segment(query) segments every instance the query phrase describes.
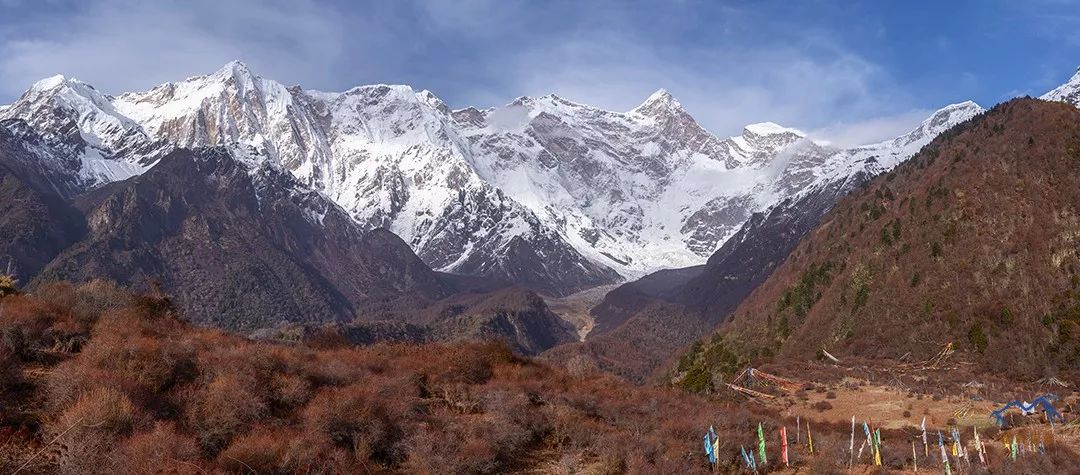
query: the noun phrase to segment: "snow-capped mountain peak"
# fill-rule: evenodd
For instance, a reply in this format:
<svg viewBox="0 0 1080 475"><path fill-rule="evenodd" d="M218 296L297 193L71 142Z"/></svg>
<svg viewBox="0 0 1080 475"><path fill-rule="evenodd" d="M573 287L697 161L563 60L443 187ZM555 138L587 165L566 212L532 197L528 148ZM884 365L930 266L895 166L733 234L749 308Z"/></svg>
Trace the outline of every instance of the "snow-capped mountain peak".
<svg viewBox="0 0 1080 475"><path fill-rule="evenodd" d="M773 135L790 134L799 137L806 137L805 133L796 129L784 127L772 122L762 122L760 123L750 124L744 127L744 135L753 135L763 137Z"/></svg>
<svg viewBox="0 0 1080 475"><path fill-rule="evenodd" d="M631 110L631 112L648 116L667 111L676 110L683 110L682 104L666 89L661 88L653 93L638 106Z"/></svg>
<svg viewBox="0 0 1080 475"><path fill-rule="evenodd" d="M53 76L42 79L36 82L30 87L29 91L46 91L60 86L67 82L68 78L62 74L58 74Z"/></svg>
<svg viewBox="0 0 1080 475"><path fill-rule="evenodd" d="M722 140L705 130L667 90L660 89L629 112L608 111L556 96L522 97L503 107L451 109L432 92L403 85L368 85L334 93L288 87L255 74L246 64L234 60L213 73L111 97L65 77L41 81L14 105L0 111L0 118L21 118L36 128L57 132L77 128L85 144L72 145L86 169L98 169L104 164L124 169L125 173L102 174L87 186L139 173L164 151L176 147L237 146L255 149L242 160L256 170L262 160L292 174L303 185L323 193L366 228L386 227L406 240L430 266L444 271L500 276L556 295L661 269L700 264L745 222L749 216L805 189L821 177L859 170L888 154L890 163L902 160L963 113L940 112L923 124L917 140L906 139L845 151L818 145L799 130L768 122L748 125L739 135Z"/></svg>
<svg viewBox="0 0 1080 475"><path fill-rule="evenodd" d="M1039 98L1044 100L1066 102L1076 106L1080 106L1080 67L1076 72L1067 82L1048 92Z"/></svg>
<svg viewBox="0 0 1080 475"><path fill-rule="evenodd" d="M966 120L971 117L985 110L973 101L968 100L958 103L948 105L934 112L930 117L926 119L913 131L904 136L913 139L916 137L932 137L936 136L955 125L960 121Z"/></svg>

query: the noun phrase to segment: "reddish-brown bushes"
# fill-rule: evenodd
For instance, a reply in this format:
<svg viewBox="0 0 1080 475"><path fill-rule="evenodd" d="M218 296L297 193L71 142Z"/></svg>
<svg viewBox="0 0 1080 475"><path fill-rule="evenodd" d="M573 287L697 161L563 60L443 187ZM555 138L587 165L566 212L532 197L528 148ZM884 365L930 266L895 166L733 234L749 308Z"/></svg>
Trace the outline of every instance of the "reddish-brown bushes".
<svg viewBox="0 0 1080 475"><path fill-rule="evenodd" d="M0 440L0 471L13 471L53 437L64 434L29 466L34 472L189 473L239 472L282 473L498 473L523 470L605 473L694 473L708 470L699 446L704 429L713 424L721 436L721 470L738 471L738 446L753 444L758 422L772 435L779 423L769 414L662 389L634 387L605 375L572 376L564 371L515 356L503 346L476 343L315 348L253 342L211 330L190 327L175 319L160 298L126 299L112 295L113 287L97 283L58 292L54 301L42 301L30 296L5 297L0 327L15 336L20 354L0 345L1 381L5 382L0 434L25 434ZM814 438L823 447L846 444L846 429L814 426ZM72 347L55 343L67 338L86 342ZM824 472L841 468L829 462L819 462ZM99 286L108 298L92 296Z"/></svg>
<svg viewBox="0 0 1080 475"><path fill-rule="evenodd" d="M201 460L201 454L197 443L194 438L179 431L174 422L157 422L150 431L137 433L127 439L119 449L121 455L117 469L134 473L205 473Z"/></svg>
<svg viewBox="0 0 1080 475"><path fill-rule="evenodd" d="M304 419L309 430L313 433L326 438L337 446L348 450L361 459L372 459L384 464L393 465L404 459L405 451L401 444L404 434L399 422L408 420L412 397L408 394L393 395L387 394L382 398L378 393L378 387L367 381L340 388L325 389L315 396L304 412Z"/></svg>
<svg viewBox="0 0 1080 475"><path fill-rule="evenodd" d="M267 407L265 401L258 392L260 388L254 378L230 372L222 372L217 374L206 384L185 389L186 423L192 430L203 449L211 453L215 453L227 445L229 441L265 416Z"/></svg>
<svg viewBox="0 0 1080 475"><path fill-rule="evenodd" d="M62 471L69 473L89 473L97 471L108 463L110 450L123 437L129 434L142 419L138 409L124 393L116 389L107 387L96 387L84 393L54 421L46 426L46 431L58 446L57 464Z"/></svg>

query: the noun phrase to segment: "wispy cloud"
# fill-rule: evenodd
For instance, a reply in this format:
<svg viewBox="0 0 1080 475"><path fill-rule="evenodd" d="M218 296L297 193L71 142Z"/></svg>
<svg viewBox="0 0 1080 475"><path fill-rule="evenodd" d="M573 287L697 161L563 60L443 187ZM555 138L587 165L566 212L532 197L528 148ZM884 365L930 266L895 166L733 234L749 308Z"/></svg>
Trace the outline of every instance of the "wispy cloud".
<svg viewBox="0 0 1080 475"><path fill-rule="evenodd" d="M904 132L914 114L923 113L909 93L883 66L853 50L830 31L797 24L784 24L774 39L755 31L767 20L747 7L695 2L653 3L490 0L373 2L217 0L142 2L132 0L58 1L47 14L16 0L0 0L25 16L0 22L0 102L13 99L35 80L58 73L73 75L112 93L144 89L163 82L213 71L231 59L245 60L258 73L285 83L332 90L370 82L405 83L432 90L455 107L502 105L521 95L541 95L553 92L573 100L615 110L629 110L661 86L670 90L707 128L720 135L737 134L746 123L771 121L808 130L821 130L837 143Z"/></svg>
<svg viewBox="0 0 1080 475"><path fill-rule="evenodd" d="M341 48L341 25L331 20L334 13L307 1L230 1L196 0L188 2L144 2L125 0L108 0L68 5L72 14L57 13L25 21L3 23L0 27L0 94L13 96L37 79L59 73L71 75L113 92L138 89L200 73L212 72L230 59L242 58L264 72L288 79L297 76L296 71L320 71L337 61Z"/></svg>

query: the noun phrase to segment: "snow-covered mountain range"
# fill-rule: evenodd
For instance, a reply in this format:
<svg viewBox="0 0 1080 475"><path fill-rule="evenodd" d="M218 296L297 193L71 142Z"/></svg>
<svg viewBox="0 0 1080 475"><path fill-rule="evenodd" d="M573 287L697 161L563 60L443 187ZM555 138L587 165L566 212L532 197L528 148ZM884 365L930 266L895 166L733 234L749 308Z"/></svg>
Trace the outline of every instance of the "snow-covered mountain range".
<svg viewBox="0 0 1080 475"><path fill-rule="evenodd" d="M253 74L243 63L233 62L212 74L160 85L148 91L111 96L73 78L58 76L37 82L14 104L0 107L0 119L22 119L45 139L51 153L83 190L143 173L168 151L178 147L244 144L291 173L302 183L326 195L366 228L386 228L403 238L430 267L450 272L501 277L555 295L638 276L662 268L696 265L702 263L753 214L820 184L858 173L886 171L908 157L941 132L983 110L970 101L941 108L911 133L877 144L841 150L815 141L800 131L769 123L748 125L740 136L721 139L704 130L668 92L659 90L630 112L611 112L552 96L520 98L500 108L452 110L431 92L393 85L360 86L337 94L289 87Z"/></svg>

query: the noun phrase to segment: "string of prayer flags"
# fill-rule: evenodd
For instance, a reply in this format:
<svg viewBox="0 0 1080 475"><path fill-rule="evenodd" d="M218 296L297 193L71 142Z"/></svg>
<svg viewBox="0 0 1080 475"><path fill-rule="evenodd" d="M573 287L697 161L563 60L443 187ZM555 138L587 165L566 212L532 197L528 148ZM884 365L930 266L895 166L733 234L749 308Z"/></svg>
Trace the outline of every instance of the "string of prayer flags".
<svg viewBox="0 0 1080 475"><path fill-rule="evenodd" d="M1017 457L1017 452L1018 450L1016 438L1015 433L1012 438L1012 442L1010 448L1010 454L1013 461L1015 461Z"/></svg>
<svg viewBox="0 0 1080 475"><path fill-rule="evenodd" d="M766 454L766 446L763 431L762 425L759 421L758 430L757 428L758 436L758 446L759 456L761 460L763 466L768 465Z"/></svg>

